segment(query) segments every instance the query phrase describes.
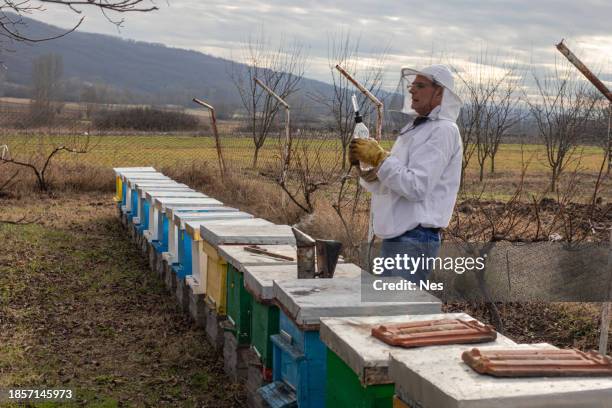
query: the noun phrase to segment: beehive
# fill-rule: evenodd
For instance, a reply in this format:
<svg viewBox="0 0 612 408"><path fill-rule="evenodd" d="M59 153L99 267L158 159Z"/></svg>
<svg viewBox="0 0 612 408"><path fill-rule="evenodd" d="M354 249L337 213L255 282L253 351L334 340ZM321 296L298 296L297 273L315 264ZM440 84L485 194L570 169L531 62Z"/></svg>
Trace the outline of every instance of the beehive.
<svg viewBox="0 0 612 408"><path fill-rule="evenodd" d="M132 194L132 190L129 186L129 181L141 181L172 180L160 173L132 173L122 176L123 190L122 210L127 216L130 221L134 215L132 213L136 206L137 202L137 194Z"/></svg>
<svg viewBox="0 0 612 408"><path fill-rule="evenodd" d="M395 383L396 393L400 399L409 405L425 408L442 408L519 407L523 408L560 407L564 408L585 407L609 407L612 400L612 378L595 377L591 378L580 377L560 378L499 378L478 374L462 361L462 352L474 348L473 344L460 346L438 346L427 352L417 349L404 349L391 352L389 364L389 375ZM556 349L549 344L532 344L528 345L494 346L478 345L479 349L487 350L500 349Z"/></svg>
<svg viewBox="0 0 612 408"><path fill-rule="evenodd" d="M297 280L297 264L280 264L268 265L246 265L242 267L245 289L253 298L251 321L251 346L260 357L265 368L272 369L272 345L270 337L278 333L279 315L279 308L273 304L274 296L273 286L275 281L292 280ZM336 268L334 278L359 278L362 269L353 264L339 263Z"/></svg>
<svg viewBox="0 0 612 408"><path fill-rule="evenodd" d="M207 259L206 282L206 295L219 315L226 315L227 277L227 263L219 254L217 250L219 245L228 244L294 244L295 240L290 227L269 223L265 225L223 225L219 224L203 225L199 228L203 243L203 249Z"/></svg>
<svg viewBox="0 0 612 408"><path fill-rule="evenodd" d="M281 310L279 318L279 334L272 336L273 350L273 381L284 382L296 390L297 404L301 407L318 407L325 406L325 399L327 356L326 347L319 337L320 318L325 317L366 316L389 316L440 313L441 304L438 299L425 292L416 292L407 293L403 302L361 302L361 278L336 278L332 279L308 279L275 281L273 290L275 299Z"/></svg>
<svg viewBox="0 0 612 408"><path fill-rule="evenodd" d="M265 265L279 265L296 264L296 246L286 245L257 245L260 249L284 256L293 258L292 260L282 259L271 256L254 253L246 250L244 245L221 245L218 249L219 253L228 262L227 277L227 318L232 322L237 340L240 345L250 344L251 338L251 319L253 299L251 294L247 291L244 285L244 276L245 268L250 266Z"/></svg>
<svg viewBox="0 0 612 408"><path fill-rule="evenodd" d="M394 382L389 376L389 353L399 349L383 342L371 335L372 328L382 325L442 319L474 320L469 315L461 313L450 314L389 316L321 318L320 337L327 348L326 406L347 406L363 408L371 408L383 406L391 406L394 393ZM499 334L496 342L482 343L483 344L514 345L515 343ZM435 353L438 346L419 348L424 353Z"/></svg>
<svg viewBox="0 0 612 408"><path fill-rule="evenodd" d="M149 209L151 205L151 199L147 199L147 194L151 197L157 197L162 192L195 192L187 186L175 182L161 183L156 184L141 182L135 182L133 189L137 194L137 208L136 215L133 219L134 224L139 224L139 232L142 233L148 229L149 221Z"/></svg>
<svg viewBox="0 0 612 408"><path fill-rule="evenodd" d="M170 220L165 216L165 212L168 207L177 208L199 206L223 206L223 203L213 198L179 198L162 197L153 199L152 213L152 218L154 221L153 233L151 238L153 242L152 243L158 253L163 253L168 251L170 223Z"/></svg>
<svg viewBox="0 0 612 408"><path fill-rule="evenodd" d="M124 195L123 191L123 187L122 176L128 173L142 173L149 172L156 173L157 171L152 167L120 167L116 168L112 168L115 173L116 185L116 194L114 200L118 203L122 201Z"/></svg>

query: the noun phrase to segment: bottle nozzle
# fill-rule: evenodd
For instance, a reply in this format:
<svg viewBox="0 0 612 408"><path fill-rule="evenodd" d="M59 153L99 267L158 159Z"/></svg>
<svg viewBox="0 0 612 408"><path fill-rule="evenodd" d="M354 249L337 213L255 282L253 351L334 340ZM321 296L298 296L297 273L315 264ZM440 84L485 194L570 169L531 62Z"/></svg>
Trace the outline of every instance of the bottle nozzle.
<svg viewBox="0 0 612 408"><path fill-rule="evenodd" d="M359 112L359 108L357 100L357 96L354 94L353 93L351 100L352 98L353 109L354 107L354 112L357 113Z"/></svg>

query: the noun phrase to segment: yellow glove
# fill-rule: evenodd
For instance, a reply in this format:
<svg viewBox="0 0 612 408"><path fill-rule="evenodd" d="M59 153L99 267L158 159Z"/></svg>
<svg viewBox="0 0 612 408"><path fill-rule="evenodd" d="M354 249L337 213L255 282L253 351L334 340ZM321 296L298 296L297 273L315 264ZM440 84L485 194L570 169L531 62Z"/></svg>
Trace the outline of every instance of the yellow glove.
<svg viewBox="0 0 612 408"><path fill-rule="evenodd" d="M375 139L367 138L369 139L353 139L349 146L349 158L352 162L355 160L376 167L380 165L385 160L389 153L384 150Z"/></svg>

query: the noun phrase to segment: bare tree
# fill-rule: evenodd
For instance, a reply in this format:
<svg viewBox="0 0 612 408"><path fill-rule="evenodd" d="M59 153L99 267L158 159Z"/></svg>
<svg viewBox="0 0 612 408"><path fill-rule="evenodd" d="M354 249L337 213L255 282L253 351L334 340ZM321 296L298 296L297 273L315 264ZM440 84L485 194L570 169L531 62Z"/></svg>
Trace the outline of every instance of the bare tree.
<svg viewBox="0 0 612 408"><path fill-rule="evenodd" d="M565 64L556 63L553 72L543 75L533 71L536 93L533 97L525 94L525 100L536 123L538 135L545 144L547 161L551 171L551 181L550 188L552 192L556 191L559 177L570 161L591 116L597 100L588 91L588 84L584 81L578 81Z"/></svg>
<svg viewBox="0 0 612 408"><path fill-rule="evenodd" d="M592 131L595 137L595 142L602 147L604 151L603 153L607 161L607 166L606 175L609 175L612 169L612 103L600 95L597 95L597 102L594 110Z"/></svg>
<svg viewBox="0 0 612 408"><path fill-rule="evenodd" d="M49 124L53 121L57 108L57 102L60 98L60 82L63 71L62 57L57 54L48 54L37 58L33 63L33 73L32 77L33 87L33 98L30 105L31 120L33 125Z"/></svg>
<svg viewBox="0 0 612 408"><path fill-rule="evenodd" d="M22 16L46 12L45 3L66 7L78 14L82 14L82 8L98 8L110 22L120 27L124 20L111 18L108 12L124 13L129 12L146 12L153 11L158 9L151 0L39 0L37 1L25 0L18 1L7 0L0 2L0 35L14 41L27 42L31 43L50 40L64 36L77 29L83 21L83 17L70 29L56 36L39 38L34 38L23 31L27 31L27 26Z"/></svg>
<svg viewBox="0 0 612 408"><path fill-rule="evenodd" d="M522 118L517 107L520 100L517 91L522 81L522 77L518 72L515 64L498 63L496 58L489 57L484 51L474 63L475 68L469 72L455 68L455 72L459 79L461 92L466 100L463 111L458 121L464 143L464 155L463 172L475 152L479 167L479 180L483 181L486 162L489 159L491 174L495 172L495 158L499 149L503 136L507 134L509 129Z"/></svg>
<svg viewBox="0 0 612 408"><path fill-rule="evenodd" d="M0 157L0 164L11 164L15 166L30 169L36 178L37 187L39 191L44 192L50 191L50 186L47 174L53 160L60 152L79 153L87 153L89 146L89 137L73 137L71 144L53 144L48 135L39 136L40 141L36 147L25 143L20 146L22 151L16 154L12 151L6 153ZM48 144L52 145L49 148Z"/></svg>
<svg viewBox="0 0 612 408"><path fill-rule="evenodd" d="M328 95L321 94L309 95L314 101L327 107L332 115L334 131L341 144L342 150L342 169L344 170L348 162L348 146L351 140L354 124L354 117L351 97L353 93L357 95L361 116L370 117L374 107L366 100L366 96L359 92L355 88L335 67L339 65L349 72L369 91L376 96L379 96L383 81L383 66L386 55L386 50L367 59L360 57L360 40L349 33L341 33L328 36L328 61L332 79L333 93L330 100Z"/></svg>
<svg viewBox="0 0 612 408"><path fill-rule="evenodd" d="M288 46L282 39L276 48L270 46L263 33L255 38L251 37L240 51L240 57L241 63L231 62L229 75L239 94L249 122L249 130L255 147L253 156L252 167L257 168L259 152L273 128L275 118L280 108L280 102L255 83L253 79L258 78L280 98L285 99L297 91L299 84L303 77L307 57L301 44L294 42Z"/></svg>

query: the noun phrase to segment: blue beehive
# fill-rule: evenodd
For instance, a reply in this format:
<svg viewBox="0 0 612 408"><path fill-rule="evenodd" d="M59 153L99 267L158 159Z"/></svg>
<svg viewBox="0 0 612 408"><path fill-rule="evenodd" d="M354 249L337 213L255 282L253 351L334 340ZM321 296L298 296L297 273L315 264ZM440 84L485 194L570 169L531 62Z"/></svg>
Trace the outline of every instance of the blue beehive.
<svg viewBox="0 0 612 408"><path fill-rule="evenodd" d="M425 292L406 293L404 302L372 302L362 303L361 298L361 278L335 278L333 279L303 279L275 281L273 289L276 303L280 306L281 312L279 316L279 334L271 336L273 347L273 380L278 384L284 383L296 390L297 405L302 408L319 408L325 406L326 368L326 347L319 337L320 317L328 317L417 314L440 313L441 303L436 298Z"/></svg>
<svg viewBox="0 0 612 408"><path fill-rule="evenodd" d="M152 167L118 167L112 169L115 173L116 183L116 190L115 201L121 205L126 205L123 201L125 196L124 191L122 177L124 174L131 173L158 172Z"/></svg>
<svg viewBox="0 0 612 408"><path fill-rule="evenodd" d="M122 176L122 180L125 194L121 209L127 215L129 222L135 216L134 211L137 206L137 194L132 194L133 190L129 185L130 182L145 181L172 180L160 173L130 173Z"/></svg>
<svg viewBox="0 0 612 408"><path fill-rule="evenodd" d="M156 198L172 197L181 198L188 197L207 198L207 196L187 187L179 187L183 185L177 185L179 186L153 187L142 188L137 195L139 196L139 205L138 218L135 218L131 221L135 224L141 224L145 222L144 218L150 218L149 213L145 216L144 209L146 203L148 203L147 208L149 210L152 200ZM144 231L144 227L139 229Z"/></svg>
<svg viewBox="0 0 612 408"><path fill-rule="evenodd" d="M188 213L178 212L174 212L173 217L174 227L178 229L177 255L176 259L177 263L173 264L173 268L179 277L185 277L193 274L193 257L198 256L197 251L197 243L200 239L200 226L206 223L234 220L244 220L254 218L251 214L241 212L236 209L229 209L232 211L224 212L219 211L211 212L192 212Z"/></svg>
<svg viewBox="0 0 612 408"><path fill-rule="evenodd" d="M178 183L172 180L162 180L155 182L150 182L146 181L142 182L133 182L133 190L136 191L138 200L137 214L139 227L137 231L141 234L148 229L150 219L149 215L150 201L147 200L146 195L147 192L163 191L194 191L184 184Z"/></svg>
<svg viewBox="0 0 612 408"><path fill-rule="evenodd" d="M152 199L153 204L152 209L153 213L152 218L155 221L153 227L153 233L148 238L155 249L159 253L163 253L168 251L170 223L165 214L167 207L175 208L201 206L220 207L223 205L220 201L210 198L180 198L158 197Z"/></svg>
<svg viewBox="0 0 612 408"><path fill-rule="evenodd" d="M122 191L122 206L126 207L128 208L122 208L123 211L131 209L131 194L130 181L151 181L149 182L164 180L172 180L164 175L160 173L156 172L149 172L147 173L125 173L121 175Z"/></svg>
<svg viewBox="0 0 612 408"><path fill-rule="evenodd" d="M180 230L185 228L185 220L191 217L198 217L200 214L237 212L237 209L220 205L215 206L209 205L210 206L186 207L182 204L174 202L168 205L160 214L162 218L161 223L165 224L166 228L164 231L164 235L161 240L166 244L165 257L169 264L173 264L177 262L178 250L178 246ZM180 218L175 219L177 214L181 214ZM183 216L183 209L187 212Z"/></svg>

